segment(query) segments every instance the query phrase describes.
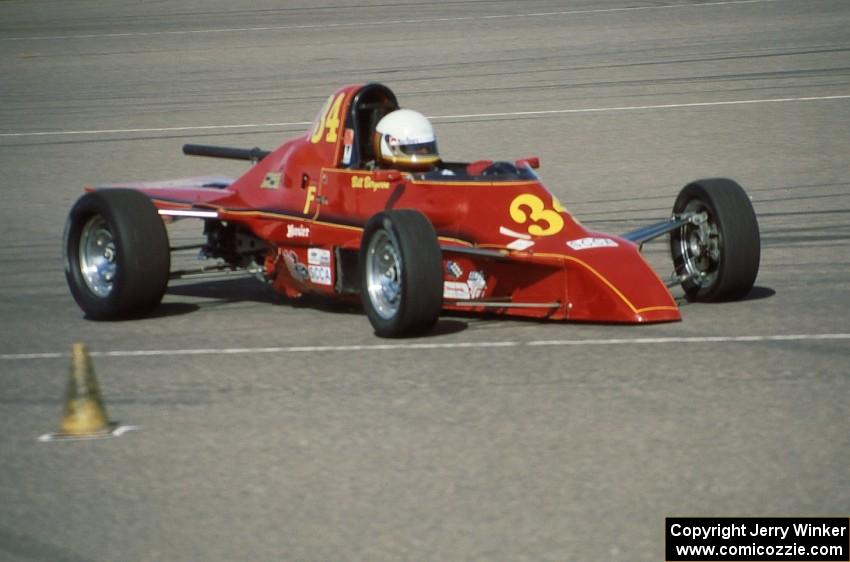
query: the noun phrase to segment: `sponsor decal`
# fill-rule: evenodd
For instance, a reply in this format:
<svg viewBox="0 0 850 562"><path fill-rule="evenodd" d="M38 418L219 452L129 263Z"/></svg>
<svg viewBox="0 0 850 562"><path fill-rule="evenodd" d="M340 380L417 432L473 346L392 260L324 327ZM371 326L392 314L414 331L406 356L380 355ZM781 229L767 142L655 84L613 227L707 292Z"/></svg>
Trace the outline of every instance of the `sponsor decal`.
<svg viewBox="0 0 850 562"><path fill-rule="evenodd" d="M332 284L330 267L326 266L312 265L308 265L308 272L310 281L315 284L326 285L330 285Z"/></svg>
<svg viewBox="0 0 850 562"><path fill-rule="evenodd" d="M618 244L613 240L609 238L599 237L587 237L579 239L572 240L565 242L569 247L577 251L596 248L613 247L618 247Z"/></svg>
<svg viewBox="0 0 850 562"><path fill-rule="evenodd" d="M469 300L470 298L468 285L466 283L451 281L444 281L444 289L443 296L445 299L462 300Z"/></svg>
<svg viewBox="0 0 850 562"><path fill-rule="evenodd" d="M281 172L268 172L265 176L260 186L263 189L271 189L275 190L280 187L282 174Z"/></svg>
<svg viewBox="0 0 850 562"><path fill-rule="evenodd" d="M308 238L310 234L310 230L309 227L302 225L296 225L289 224L287 227L287 238Z"/></svg>
<svg viewBox="0 0 850 562"><path fill-rule="evenodd" d="M483 272L479 271L471 271L467 281L467 285L469 289L470 299L477 299L483 296L487 287L486 280Z"/></svg>
<svg viewBox="0 0 850 562"><path fill-rule="evenodd" d="M351 162L353 152L354 134L354 130L350 128L346 128L344 132L343 139L344 150L343 151L342 163L345 165L349 165Z"/></svg>
<svg viewBox="0 0 850 562"><path fill-rule="evenodd" d="M306 266L298 261L298 255L293 250L283 250L282 255L283 259L288 271L293 279L301 282L306 281L309 277L309 273Z"/></svg>
<svg viewBox="0 0 850 562"><path fill-rule="evenodd" d="M446 267L447 273L455 278L460 278L463 274L463 270L457 262L451 261L447 261Z"/></svg>
<svg viewBox="0 0 850 562"><path fill-rule="evenodd" d="M408 145L413 144L421 144L433 142L435 141L434 135L424 134L419 136L413 135L408 135L401 138L396 138L386 134L390 146L396 146L400 144Z"/></svg>
<svg viewBox="0 0 850 562"><path fill-rule="evenodd" d="M466 282L450 281L444 281L444 290L443 295L445 299L460 300L470 300L479 299L484 296L487 286L485 276L482 271L471 271Z"/></svg>
<svg viewBox="0 0 850 562"><path fill-rule="evenodd" d="M390 188L390 182L386 181L379 181L373 180L373 178L369 176L355 176L357 175L351 177L351 187L355 189L369 189L373 191L382 190L386 190Z"/></svg>
<svg viewBox="0 0 850 562"><path fill-rule="evenodd" d="M311 265L323 266L327 267L330 266L331 260L331 251L323 248L308 248L308 264Z"/></svg>

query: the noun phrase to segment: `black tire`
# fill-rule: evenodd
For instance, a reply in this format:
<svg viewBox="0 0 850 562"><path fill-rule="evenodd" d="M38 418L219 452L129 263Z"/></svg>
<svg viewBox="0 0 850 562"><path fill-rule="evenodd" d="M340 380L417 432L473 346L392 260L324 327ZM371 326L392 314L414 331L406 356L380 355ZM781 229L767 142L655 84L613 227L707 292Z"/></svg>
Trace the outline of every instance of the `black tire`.
<svg viewBox="0 0 850 562"><path fill-rule="evenodd" d="M421 334L431 330L437 321L442 305L442 256L435 231L429 220L420 212L413 210L391 210L376 214L367 222L361 243L359 266L359 274L362 304L377 336L385 337L400 337Z"/></svg>
<svg viewBox="0 0 850 562"><path fill-rule="evenodd" d="M170 266L169 242L164 224L150 199L142 193L126 189L105 189L84 194L73 206L66 222L63 246L66 278L73 297L90 320L110 320L141 316L150 312L160 303L168 281Z"/></svg>
<svg viewBox="0 0 850 562"><path fill-rule="evenodd" d="M706 221L702 224L688 224L671 233L670 245L676 275L689 275L682 284L688 300L712 302L740 299L749 293L754 283L758 272L760 259L760 233L755 212L748 196L739 184L729 179L718 178L698 180L685 186L678 195L673 208L674 215L692 212L706 214Z"/></svg>

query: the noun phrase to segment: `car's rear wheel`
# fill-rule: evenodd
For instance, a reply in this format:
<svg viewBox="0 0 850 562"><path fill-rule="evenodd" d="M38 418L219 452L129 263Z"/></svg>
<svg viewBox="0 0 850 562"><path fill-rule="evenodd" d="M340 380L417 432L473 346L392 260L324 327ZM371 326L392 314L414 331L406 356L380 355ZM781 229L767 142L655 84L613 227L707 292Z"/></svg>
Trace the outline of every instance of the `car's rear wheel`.
<svg viewBox="0 0 850 562"><path fill-rule="evenodd" d="M420 334L431 330L438 319L442 303L442 256L433 226L423 214L414 210L392 210L376 214L367 223L361 243L360 262L361 299L367 315L377 335L383 337L398 337Z"/></svg>
<svg viewBox="0 0 850 562"><path fill-rule="evenodd" d="M732 180L719 178L700 180L689 184L682 189L675 202L673 209L674 215L693 215L695 220L672 232L670 242L673 261L676 274L683 279L682 285L688 299L694 301L720 301L737 299L747 295L753 286L759 269L760 253L760 236L756 216L749 198L741 186Z"/></svg>
<svg viewBox="0 0 850 562"><path fill-rule="evenodd" d="M71 209L65 228L64 243L65 273L72 295L89 319L106 320L138 316L148 313L160 303L168 281L170 265L169 243L165 227L150 199L140 192L123 189L111 189L91 192L82 196Z"/></svg>

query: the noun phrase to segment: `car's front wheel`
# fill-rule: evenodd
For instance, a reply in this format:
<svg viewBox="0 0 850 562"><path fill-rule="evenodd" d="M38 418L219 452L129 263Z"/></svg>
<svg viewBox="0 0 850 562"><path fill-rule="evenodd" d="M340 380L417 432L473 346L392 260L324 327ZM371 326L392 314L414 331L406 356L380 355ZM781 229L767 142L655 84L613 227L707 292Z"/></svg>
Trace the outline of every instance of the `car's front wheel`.
<svg viewBox="0 0 850 562"><path fill-rule="evenodd" d="M689 184L680 191L673 208L673 215L690 215L695 219L671 233L670 243L675 272L681 279L687 298L693 301L716 301L733 300L746 296L753 286L759 269L760 253L760 235L755 213L749 198L741 186L732 180L719 178L700 180Z"/></svg>
<svg viewBox="0 0 850 562"><path fill-rule="evenodd" d="M435 231L429 220L420 212L413 210L391 210L376 214L368 221L362 238L360 254L360 271L361 299L366 313L377 335L383 337L398 337L419 334L429 331L437 322L442 305L442 257Z"/></svg>
<svg viewBox="0 0 850 562"><path fill-rule="evenodd" d="M170 265L169 243L165 227L150 199L140 192L124 189L111 189L91 192L82 196L71 209L66 223L63 246L66 278L73 297L89 319L108 320L145 315L160 303L168 281Z"/></svg>

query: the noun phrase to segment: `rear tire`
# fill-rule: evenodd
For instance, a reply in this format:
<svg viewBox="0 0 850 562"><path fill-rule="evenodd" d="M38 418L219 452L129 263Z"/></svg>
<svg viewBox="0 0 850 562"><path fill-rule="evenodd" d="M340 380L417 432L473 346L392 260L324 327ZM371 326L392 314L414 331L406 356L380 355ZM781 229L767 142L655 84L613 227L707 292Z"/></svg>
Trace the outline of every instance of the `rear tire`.
<svg viewBox="0 0 850 562"><path fill-rule="evenodd" d="M699 180L689 184L682 189L675 202L673 209L674 216L684 213L704 213L706 220L701 224L687 224L672 232L670 240L672 257L676 274L688 276L682 284L688 300L710 302L740 299L748 294L754 283L758 272L760 259L760 236L756 216L749 198L741 186L733 180L718 178Z"/></svg>
<svg viewBox="0 0 850 562"><path fill-rule="evenodd" d="M73 297L89 319L108 320L140 316L148 313L160 303L168 281L170 266L170 250L165 226L152 202L146 195L130 189L109 189L87 193L78 200L69 213L64 235L64 257L66 278Z"/></svg>
<svg viewBox="0 0 850 562"><path fill-rule="evenodd" d="M435 231L429 220L420 212L413 210L392 210L376 214L367 223L361 243L359 267L362 303L376 334L382 337L398 337L422 334L432 329L438 319L442 304L442 256Z"/></svg>

